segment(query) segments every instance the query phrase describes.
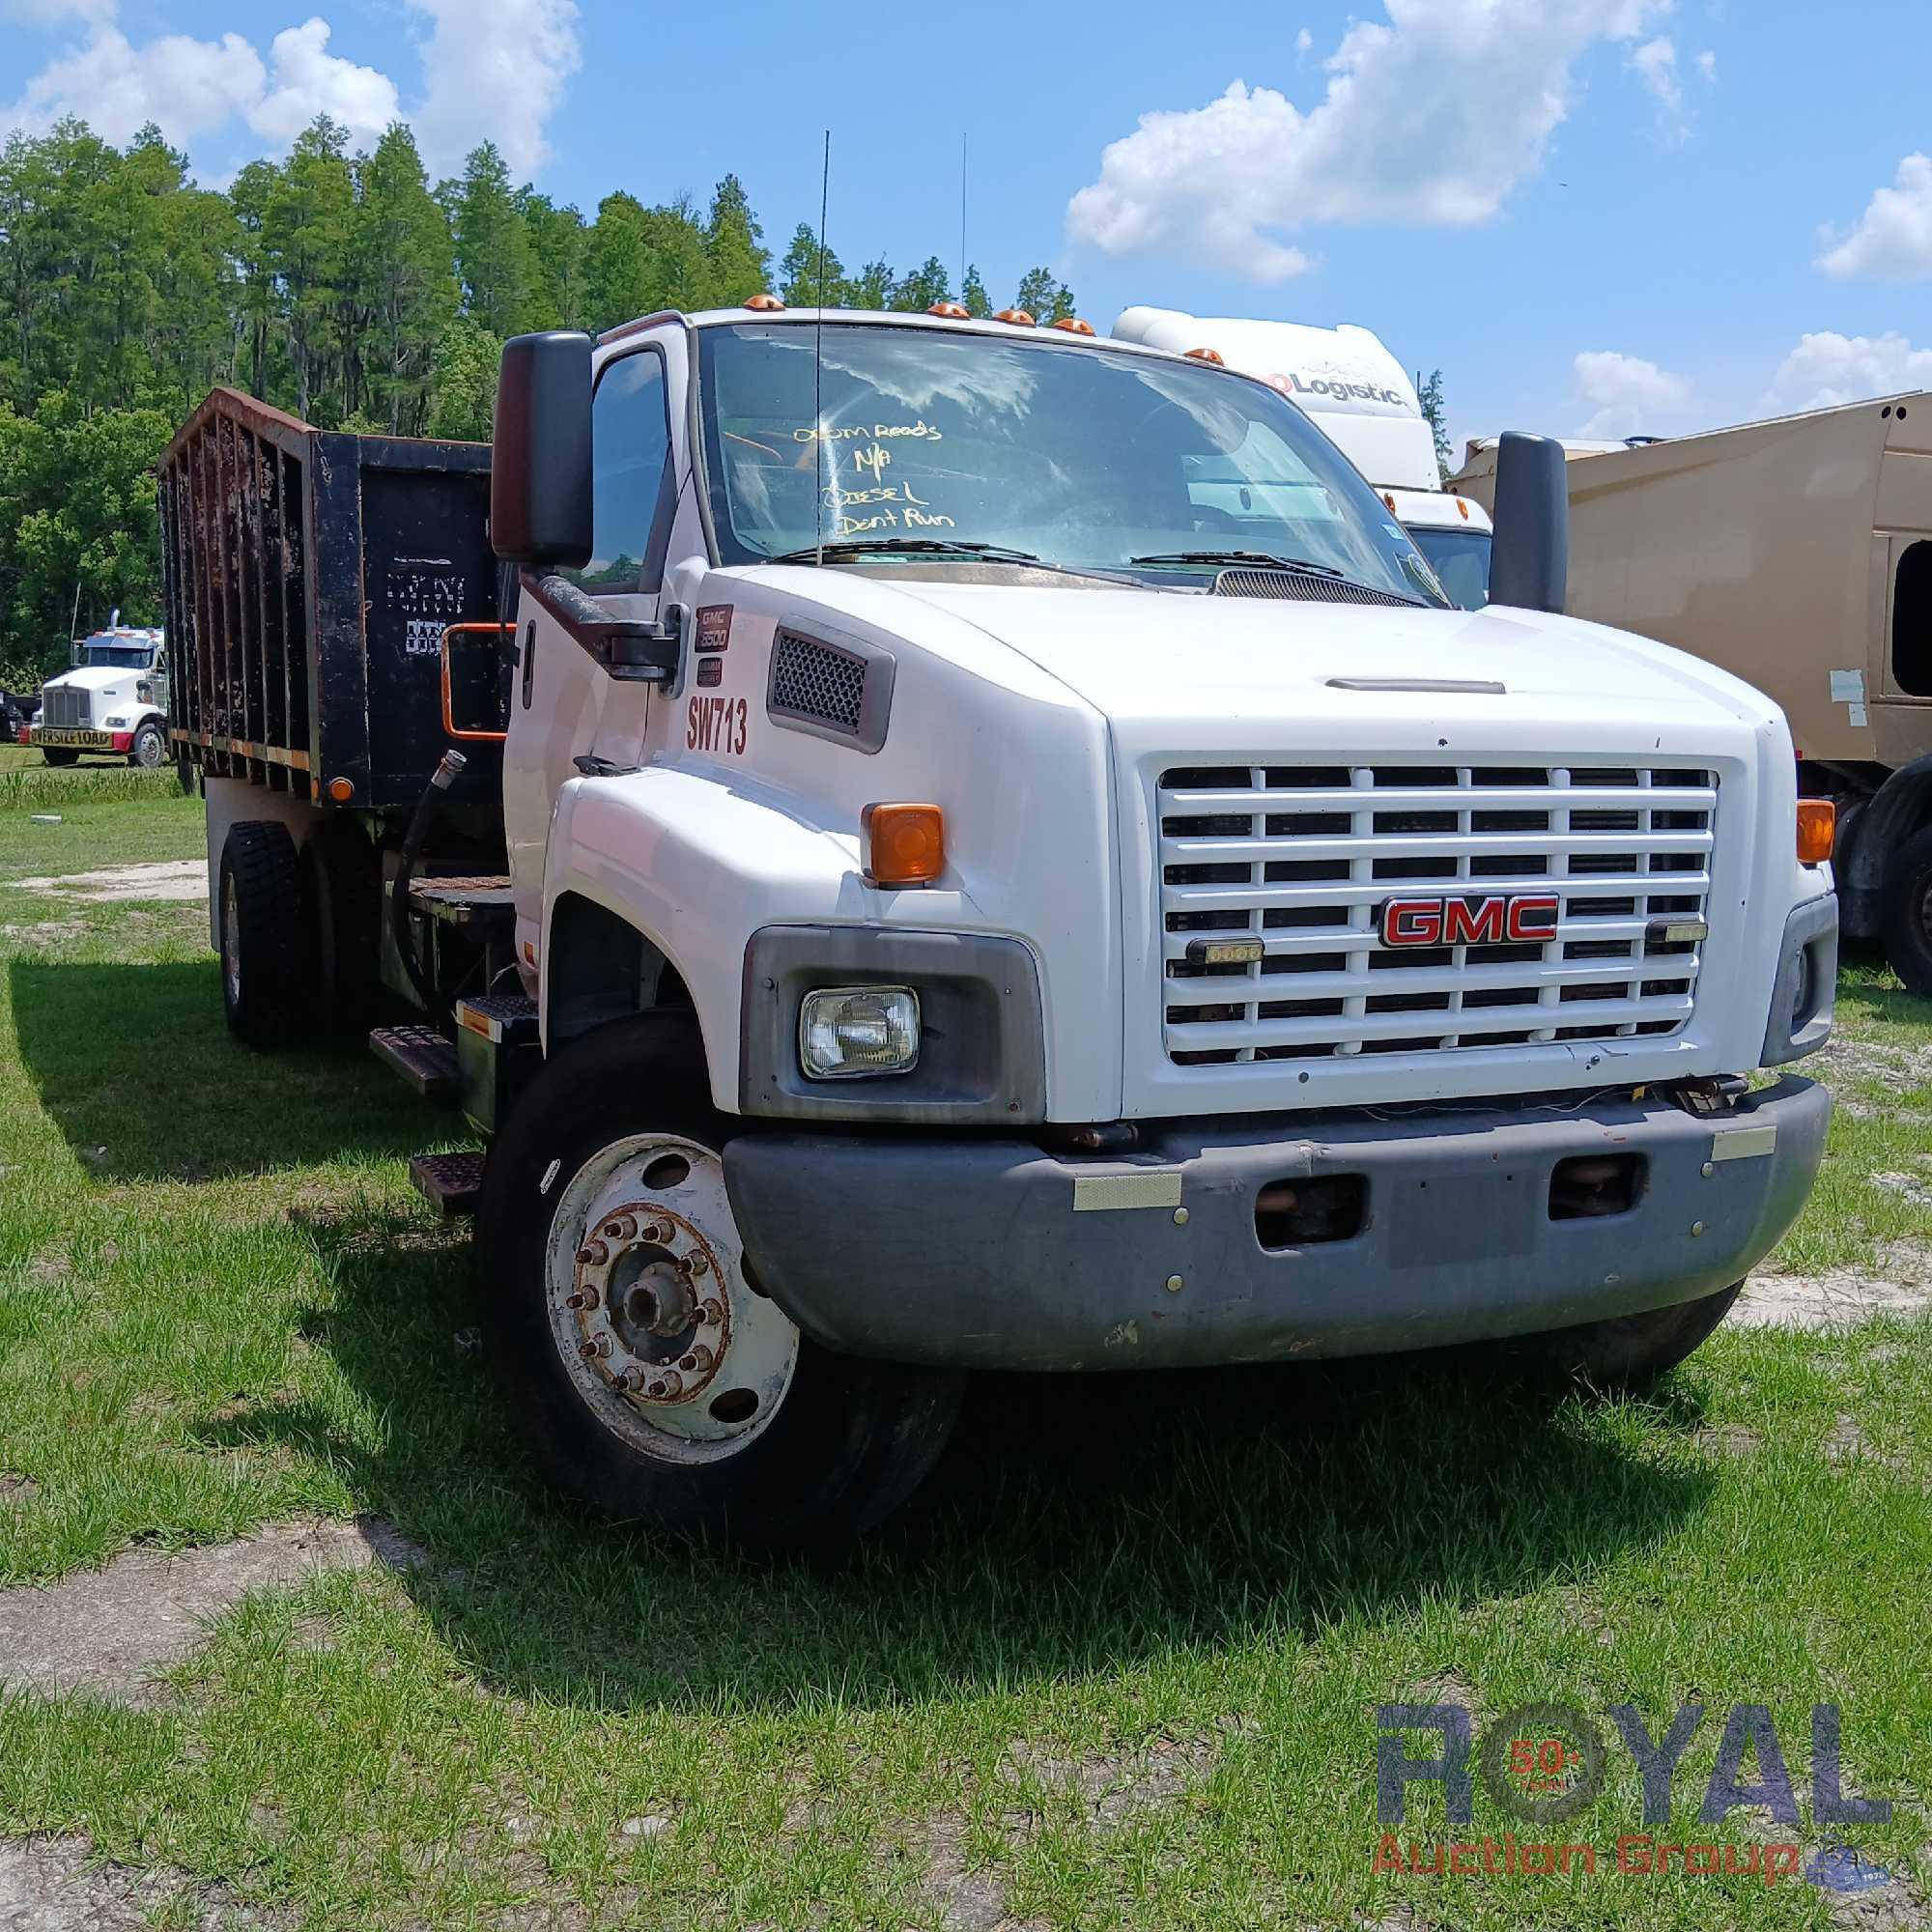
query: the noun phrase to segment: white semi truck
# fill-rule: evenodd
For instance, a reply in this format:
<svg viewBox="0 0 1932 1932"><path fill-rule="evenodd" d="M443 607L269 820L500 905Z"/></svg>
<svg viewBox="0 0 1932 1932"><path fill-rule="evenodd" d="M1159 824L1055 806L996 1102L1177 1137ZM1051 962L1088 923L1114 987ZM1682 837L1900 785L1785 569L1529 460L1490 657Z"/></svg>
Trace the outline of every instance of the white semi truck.
<svg viewBox="0 0 1932 1932"><path fill-rule="evenodd" d="M1138 306L1123 311L1112 329L1113 337L1212 360L1268 383L1295 402L1348 456L1408 531L1457 606L1477 611L1488 602L1492 525L1482 503L1442 486L1434 434L1409 375L1371 329L1353 325L1327 327L1261 319L1197 317L1182 311Z"/></svg>
<svg viewBox="0 0 1932 1932"><path fill-rule="evenodd" d="M1194 358L1017 321L792 311L766 297L749 307L514 341L504 350L494 449L327 435L218 392L178 437L161 473L178 676L175 737L205 770L216 937L230 1024L251 1043L289 1041L384 982L418 1009L371 1042L422 1092L463 1107L488 1152L416 1163L426 1193L477 1212L483 1328L509 1412L556 1487L613 1514L780 1544L867 1529L912 1490L946 1439L965 1371L1162 1370L1494 1342L1607 1383L1654 1376L1699 1345L1802 1207L1821 1155L1829 1096L1800 1077L1747 1082L1821 1045L1831 1027L1836 916L1829 867L1798 844L1791 739L1775 706L1740 680L1662 647L1563 617L1560 451L1514 441L1492 609L1457 611L1367 483L1274 387ZM238 475L225 521L197 512Z"/></svg>
<svg viewBox="0 0 1932 1932"><path fill-rule="evenodd" d="M43 684L38 717L21 731L19 742L41 748L49 765L72 765L84 753L123 756L135 767L155 770L168 758L168 697L165 632L161 629L126 627L117 622L71 645L72 668Z"/></svg>

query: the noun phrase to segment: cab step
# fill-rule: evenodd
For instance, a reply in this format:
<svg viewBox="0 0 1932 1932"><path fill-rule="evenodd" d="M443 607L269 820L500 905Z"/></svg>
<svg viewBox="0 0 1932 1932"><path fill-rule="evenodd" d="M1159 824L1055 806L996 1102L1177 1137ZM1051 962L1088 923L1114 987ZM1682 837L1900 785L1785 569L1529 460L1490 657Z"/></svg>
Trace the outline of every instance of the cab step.
<svg viewBox="0 0 1932 1932"><path fill-rule="evenodd" d="M458 1062L454 1043L436 1031L418 1023L375 1028L369 1035L370 1051L423 1098L438 1104L452 1104L458 1095Z"/></svg>
<svg viewBox="0 0 1932 1932"><path fill-rule="evenodd" d="M475 1214L480 1195L486 1155L479 1151L420 1153L411 1158L408 1173L412 1185L445 1217L454 1218Z"/></svg>

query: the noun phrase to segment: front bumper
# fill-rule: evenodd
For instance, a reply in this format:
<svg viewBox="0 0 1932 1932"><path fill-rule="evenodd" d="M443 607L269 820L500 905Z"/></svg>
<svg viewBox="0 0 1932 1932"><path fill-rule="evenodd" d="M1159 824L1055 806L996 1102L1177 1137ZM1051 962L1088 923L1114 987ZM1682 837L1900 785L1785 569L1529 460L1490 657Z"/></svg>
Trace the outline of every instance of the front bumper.
<svg viewBox="0 0 1932 1932"><path fill-rule="evenodd" d="M968 1368L1055 1370L1188 1366L1386 1352L1540 1332L1685 1302L1736 1283L1784 1235L1803 1206L1821 1159L1832 1101L1822 1086L1790 1076L1716 1118L1694 1117L1660 1097L1475 1108L1377 1120L1362 1114L1296 1118L1264 1136L1252 1122L1165 1123L1131 1157L1059 1157L1022 1140L807 1133L749 1133L726 1144L725 1179L759 1281L810 1337L842 1353ZM1361 1176L1366 1208L1350 1238L1287 1248L1263 1247L1255 1212L1262 1188L1327 1176ZM1610 1154L1641 1161L1635 1203L1623 1211L1580 1220L1551 1218L1551 1179L1559 1161Z"/></svg>

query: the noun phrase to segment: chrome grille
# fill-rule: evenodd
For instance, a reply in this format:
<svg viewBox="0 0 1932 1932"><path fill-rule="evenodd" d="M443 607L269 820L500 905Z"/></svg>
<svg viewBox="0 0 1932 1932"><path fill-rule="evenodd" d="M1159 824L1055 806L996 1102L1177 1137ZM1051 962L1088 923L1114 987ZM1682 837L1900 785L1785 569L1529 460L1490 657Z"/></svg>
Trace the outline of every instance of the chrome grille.
<svg viewBox="0 0 1932 1932"><path fill-rule="evenodd" d="M91 724L90 695L84 688L69 686L52 686L43 690L42 724L50 726L71 727L87 727Z"/></svg>
<svg viewBox="0 0 1932 1932"><path fill-rule="evenodd" d="M1556 1042L1677 1033L1691 1017L1701 955L1698 934L1706 913L1718 798L1717 773L1683 765L1540 765L1516 760L1487 765L1170 766L1158 780L1164 1037L1169 1059L1186 1065ZM1427 895L1477 904L1497 896L1554 895L1560 908L1553 939L1387 947L1379 927L1386 900ZM1255 947L1263 956L1236 964L1203 959L1209 946Z"/></svg>

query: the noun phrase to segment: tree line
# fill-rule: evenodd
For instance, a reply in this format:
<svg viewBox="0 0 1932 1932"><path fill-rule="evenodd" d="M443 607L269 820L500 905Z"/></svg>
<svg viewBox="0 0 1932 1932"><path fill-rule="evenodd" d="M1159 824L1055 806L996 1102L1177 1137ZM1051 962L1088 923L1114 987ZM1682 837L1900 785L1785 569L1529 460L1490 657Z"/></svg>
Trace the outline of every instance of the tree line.
<svg viewBox="0 0 1932 1932"><path fill-rule="evenodd" d="M432 185L410 128L397 123L368 151L350 152L346 129L323 116L298 137L285 159L249 162L224 190L202 187L154 127L120 150L71 119L37 138L14 133L0 150L0 687L29 685L66 662L70 626L159 622L158 537L153 469L176 427L210 387L226 383L327 429L479 439L489 436L499 345L508 335L544 327L601 329L652 311L733 305L767 287L793 302L912 311L951 298L984 316L996 306L970 265L958 289L936 255L902 274L878 258L850 273L805 223L776 265L742 183L727 174L703 207L686 195L651 206L624 189L606 194L591 216L514 182L494 144L477 147L454 178ZM1043 267L1024 275L1011 302L1045 320L1072 313L1072 294Z"/></svg>

